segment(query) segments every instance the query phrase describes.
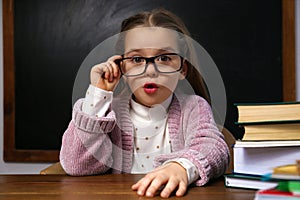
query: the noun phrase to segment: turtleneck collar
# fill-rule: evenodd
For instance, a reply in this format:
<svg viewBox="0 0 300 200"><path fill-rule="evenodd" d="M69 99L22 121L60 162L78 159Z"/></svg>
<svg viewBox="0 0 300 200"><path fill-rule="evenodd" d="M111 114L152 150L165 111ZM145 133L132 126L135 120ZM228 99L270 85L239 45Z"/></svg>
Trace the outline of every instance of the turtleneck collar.
<svg viewBox="0 0 300 200"><path fill-rule="evenodd" d="M150 107L147 107L138 103L133 99L132 98L130 102L131 110L131 115L135 115L134 116L137 120L142 122L159 121L165 118L167 114L167 111L172 100L172 96L174 95L170 95L165 101L160 104L157 104Z"/></svg>

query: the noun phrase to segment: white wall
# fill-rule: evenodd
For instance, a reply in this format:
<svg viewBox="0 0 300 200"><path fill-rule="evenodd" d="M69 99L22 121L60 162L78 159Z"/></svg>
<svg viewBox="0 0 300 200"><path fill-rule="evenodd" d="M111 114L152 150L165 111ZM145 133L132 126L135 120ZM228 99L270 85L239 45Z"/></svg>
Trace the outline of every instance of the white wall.
<svg viewBox="0 0 300 200"><path fill-rule="evenodd" d="M0 83L1 81L0 88L0 128L0 142L0 174L24 174L39 173L40 170L48 166L50 165L46 163L44 164L35 164L13 163L5 163L3 160L3 105L3 50L3 41L2 18L2 0L0 0ZM297 84L296 91L297 89L297 101L300 101L300 45L300 25L297 26L297 24L300 24L300 0L296 0L296 51L296 55L298 55L296 59Z"/></svg>

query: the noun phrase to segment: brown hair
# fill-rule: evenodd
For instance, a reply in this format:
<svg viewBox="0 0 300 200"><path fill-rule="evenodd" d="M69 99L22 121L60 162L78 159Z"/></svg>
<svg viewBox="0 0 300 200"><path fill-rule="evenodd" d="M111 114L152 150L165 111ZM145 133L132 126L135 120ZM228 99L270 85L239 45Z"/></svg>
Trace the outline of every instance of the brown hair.
<svg viewBox="0 0 300 200"><path fill-rule="evenodd" d="M121 25L121 32L126 31L138 27L159 27L171 29L183 34L184 35L190 36L190 34L182 20L177 16L173 13L167 10L161 8L159 9L155 9L151 11L144 11L136 14L124 20ZM208 103L210 103L210 100L207 89L201 76L198 70L187 60L188 69L187 73L186 78L191 85L195 93L200 96L207 100ZM186 40L186 46L187 46L185 54L191 60L195 52L191 43Z"/></svg>

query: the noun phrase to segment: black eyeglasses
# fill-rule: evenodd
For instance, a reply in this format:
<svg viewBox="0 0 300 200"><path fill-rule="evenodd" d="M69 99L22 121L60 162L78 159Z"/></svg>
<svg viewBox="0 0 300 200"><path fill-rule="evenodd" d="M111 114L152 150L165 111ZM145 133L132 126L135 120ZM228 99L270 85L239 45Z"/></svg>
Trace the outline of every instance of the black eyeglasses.
<svg viewBox="0 0 300 200"><path fill-rule="evenodd" d="M183 59L181 56L175 53L164 53L166 54L162 54L152 57L148 57L137 56L129 57L125 57L119 60L118 61L119 67L123 75L128 77L137 76L144 74L146 71L149 63L153 63L154 66L156 71L160 73L174 73L179 71L182 69Z"/></svg>

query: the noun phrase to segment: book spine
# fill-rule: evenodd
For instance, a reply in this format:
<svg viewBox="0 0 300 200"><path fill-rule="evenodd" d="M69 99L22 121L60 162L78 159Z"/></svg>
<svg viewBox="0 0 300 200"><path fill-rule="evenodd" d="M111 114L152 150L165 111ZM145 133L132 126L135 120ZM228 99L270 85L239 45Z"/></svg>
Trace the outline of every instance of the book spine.
<svg viewBox="0 0 300 200"><path fill-rule="evenodd" d="M271 124L279 124L277 123L283 124L298 123L300 123L300 120L279 120L277 121L268 121L252 122L233 122L237 125L245 126L246 125L256 125Z"/></svg>

